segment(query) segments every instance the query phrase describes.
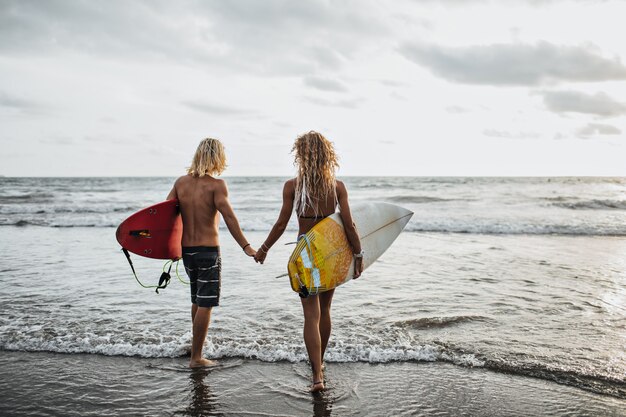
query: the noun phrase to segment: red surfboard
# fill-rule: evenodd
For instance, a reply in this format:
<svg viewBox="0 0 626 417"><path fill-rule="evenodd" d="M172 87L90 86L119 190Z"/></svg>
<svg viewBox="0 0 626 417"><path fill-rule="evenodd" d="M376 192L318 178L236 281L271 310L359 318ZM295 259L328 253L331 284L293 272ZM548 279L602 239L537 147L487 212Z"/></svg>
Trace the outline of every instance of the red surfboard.
<svg viewBox="0 0 626 417"><path fill-rule="evenodd" d="M124 249L141 256L157 259L167 259L176 260L182 258L182 251L181 242L183 227L179 209L178 200L173 199L145 208L130 216L119 225L116 232L117 241Z"/></svg>

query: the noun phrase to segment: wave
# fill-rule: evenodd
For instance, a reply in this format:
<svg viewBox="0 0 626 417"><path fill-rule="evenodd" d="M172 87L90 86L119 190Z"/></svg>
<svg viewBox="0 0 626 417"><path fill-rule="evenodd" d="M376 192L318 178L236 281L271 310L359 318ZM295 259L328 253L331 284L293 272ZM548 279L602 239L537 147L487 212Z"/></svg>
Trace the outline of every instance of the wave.
<svg viewBox="0 0 626 417"><path fill-rule="evenodd" d="M110 356L135 356L148 358L181 357L189 355L192 335L190 331L180 336L165 336L152 333L133 336L125 335L85 333L81 334L68 334L61 329L57 331L47 331L37 334L0 335L0 350L36 352L42 351L60 353L86 353ZM364 343L352 344L339 341L329 344L325 358L328 362L359 362L382 363L398 361L443 361L465 366L483 366L484 362L474 355L463 352L458 353L442 346L432 345L416 345L393 343L382 345ZM286 361L295 363L307 360L306 351L300 339L256 340L213 336L207 338L206 355L211 358L241 357L269 362Z"/></svg>
<svg viewBox="0 0 626 417"><path fill-rule="evenodd" d="M483 367L493 371L531 377L552 381L564 385L572 386L592 392L600 394L613 396L622 399L626 399L626 379L613 378L598 374L557 368L559 367L536 363L530 363L510 362L500 359L496 360L488 359L484 363Z"/></svg>
<svg viewBox="0 0 626 417"><path fill-rule="evenodd" d="M443 223L428 224L424 223L410 222L404 230L408 232L427 233L449 233L472 234L497 235L554 235L577 236L605 236L622 237L626 236L626 225L621 224L601 225L570 225L548 224L483 223L466 223L462 222L449 224Z"/></svg>
<svg viewBox="0 0 626 417"><path fill-rule="evenodd" d="M54 195L49 193L33 193L35 194L12 195L0 196L0 204L17 204L34 203L38 203L47 202L54 198Z"/></svg>
<svg viewBox="0 0 626 417"><path fill-rule="evenodd" d="M482 322L491 320L489 318L482 316L450 316L448 317L431 317L412 319L399 321L394 323L395 326L401 328L425 329L432 328L441 328L455 325L463 323L479 321Z"/></svg>
<svg viewBox="0 0 626 417"><path fill-rule="evenodd" d="M501 224L497 223L489 224L459 222L450 224L442 223L436 223L430 224L426 223L410 222L406 227L405 232L412 233L478 234L485 235L548 235L626 237L626 225L619 224L603 225L561 225L547 224L543 225L523 224ZM80 219L83 221L73 221L69 218L67 223L63 223L62 220L40 218L34 219L12 219L0 218L0 226L35 227L68 228L117 228L119 223L107 219L101 220L90 218ZM273 225L269 222L251 222L241 221L241 227L244 232L268 232ZM296 232L298 227L294 224L290 224L287 228L287 232ZM220 231L227 232L226 227L221 223Z"/></svg>
<svg viewBox="0 0 626 417"><path fill-rule="evenodd" d="M386 344L346 343L339 341L330 343L326 353L325 360L330 363L360 362L371 363L410 362L444 362L465 367L476 367L498 372L538 378L576 387L592 392L626 399L626 380L579 370L560 368L556 365L544 364L534 361L524 361L502 358L501 354L491 357L487 354L436 343L430 344L413 344L399 342ZM135 356L149 358L174 358L188 356L190 352L191 333L187 332L179 337L165 336L133 340L121 340L110 335L100 336L93 334L70 337L59 335L53 338L23 338L11 341L0 339L0 350L39 352L39 351L74 354L79 353L99 354L109 356ZM259 360L265 362L274 362L285 361L294 363L308 360L302 341L259 341L211 337L207 339L206 356L213 359L228 358L239 358Z"/></svg>
<svg viewBox="0 0 626 417"><path fill-rule="evenodd" d="M14 226L18 227L35 226L48 226L45 222L41 222L37 221L20 219L13 222L3 222L1 218L0 221L0 226Z"/></svg>
<svg viewBox="0 0 626 417"><path fill-rule="evenodd" d="M103 223L94 223L90 222L73 224L56 224L43 220L26 220L22 219L11 222L12 221L2 221L5 219L0 219L0 226L11 226L22 227L31 226L40 227L63 228L117 228L119 224L115 224L107 222Z"/></svg>
<svg viewBox="0 0 626 417"><path fill-rule="evenodd" d="M425 196L403 195L396 196L391 196L384 199L394 203L407 204L422 204L442 202L450 201L454 201L453 199L449 199L434 197Z"/></svg>
<svg viewBox="0 0 626 417"><path fill-rule="evenodd" d="M590 200L574 202L556 202L552 204L553 206L575 210L626 210L626 200L605 200L593 199L595 200Z"/></svg>

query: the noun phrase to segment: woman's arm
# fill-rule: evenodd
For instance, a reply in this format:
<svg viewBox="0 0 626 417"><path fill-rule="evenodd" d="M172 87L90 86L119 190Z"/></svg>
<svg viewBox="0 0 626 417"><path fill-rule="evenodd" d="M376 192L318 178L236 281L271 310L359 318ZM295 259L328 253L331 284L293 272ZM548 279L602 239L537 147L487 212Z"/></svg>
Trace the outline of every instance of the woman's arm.
<svg viewBox="0 0 626 417"><path fill-rule="evenodd" d="M340 209L340 214L344 227L348 241L352 249L353 254L358 255L362 251L360 239L355 225L352 218L348 200L348 192L343 182L337 180L337 196ZM358 278L361 274L363 269L363 257L355 257L354 279Z"/></svg>
<svg viewBox="0 0 626 417"><path fill-rule="evenodd" d="M295 195L295 188L293 180L290 180L285 183L283 190L283 201L281 210L277 220L265 241L257 251L255 258L256 261L262 264L264 261L269 250L282 235L286 229L292 213Z"/></svg>

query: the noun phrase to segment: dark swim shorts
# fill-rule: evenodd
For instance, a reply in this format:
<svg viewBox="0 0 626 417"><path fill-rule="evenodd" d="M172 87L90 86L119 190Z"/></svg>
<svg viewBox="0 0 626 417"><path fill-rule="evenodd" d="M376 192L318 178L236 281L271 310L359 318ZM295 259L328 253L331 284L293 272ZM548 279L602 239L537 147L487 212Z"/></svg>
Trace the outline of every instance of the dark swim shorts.
<svg viewBox="0 0 626 417"><path fill-rule="evenodd" d="M211 307L219 305L219 301L221 281L221 259L218 247L197 246L199 247L182 247L183 261L186 272L190 279L191 291L191 302L201 307Z"/></svg>

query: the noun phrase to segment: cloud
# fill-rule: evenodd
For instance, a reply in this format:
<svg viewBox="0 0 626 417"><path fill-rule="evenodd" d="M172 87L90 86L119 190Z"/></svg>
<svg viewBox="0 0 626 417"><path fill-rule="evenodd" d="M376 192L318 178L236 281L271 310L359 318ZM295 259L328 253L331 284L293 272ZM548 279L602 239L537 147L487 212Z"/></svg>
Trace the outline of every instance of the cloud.
<svg viewBox="0 0 626 417"><path fill-rule="evenodd" d="M500 130L492 129L485 129L483 132L484 135L490 137L510 139L534 139L542 137L538 132L512 132Z"/></svg>
<svg viewBox="0 0 626 417"><path fill-rule="evenodd" d="M314 97L307 96L303 99L313 104L325 107L340 107L352 109L358 108L365 100L356 98L349 99L335 100L330 100Z"/></svg>
<svg viewBox="0 0 626 417"><path fill-rule="evenodd" d="M571 2L576 3L603 3L609 0L524 0L512 0L508 1L498 0L419 0L420 3L425 4L433 4L447 6L464 6L483 5L487 6L496 5L498 6L509 3L512 5L517 5L525 2L533 6L541 6L554 4Z"/></svg>
<svg viewBox="0 0 626 417"><path fill-rule="evenodd" d="M49 144L57 146L74 146L78 144L77 139L67 136L57 136L55 137L48 137L39 139L39 143L45 144Z"/></svg>
<svg viewBox="0 0 626 417"><path fill-rule="evenodd" d="M224 116L236 115L239 116L251 116L257 114L257 113L251 110L235 108L221 105L217 105L213 103L190 100L184 101L181 104L190 109L201 112Z"/></svg>
<svg viewBox="0 0 626 417"><path fill-rule="evenodd" d="M409 85L405 82L400 81L396 80L384 79L382 79L378 81L378 82L383 85L390 87L405 87Z"/></svg>
<svg viewBox="0 0 626 417"><path fill-rule="evenodd" d="M303 79L304 84L311 87L324 91L337 92L345 92L349 90L342 84L338 81L326 78L311 76Z"/></svg>
<svg viewBox="0 0 626 417"><path fill-rule="evenodd" d="M42 106L41 104L4 92L0 91L0 108L25 112L31 112L41 110Z"/></svg>
<svg viewBox="0 0 626 417"><path fill-rule="evenodd" d="M154 1L152 8L149 3L133 2L108 2L105 7L98 3L55 0L41 2L34 0L6 0L0 4L0 50L22 53L26 51L47 51L57 49L75 49L89 53L134 51L154 53L156 51L172 50L165 19L158 20L155 11L160 6L165 6L164 2Z"/></svg>
<svg viewBox="0 0 626 417"><path fill-rule="evenodd" d="M454 114L462 114L470 112L471 111L467 108L460 106L454 105L450 105L452 106L448 106L444 109L449 113Z"/></svg>
<svg viewBox="0 0 626 417"><path fill-rule="evenodd" d="M581 128L576 131L576 135L580 138L587 138L599 135L619 135L623 132L620 129L614 126L606 124L590 123L585 126Z"/></svg>
<svg viewBox="0 0 626 417"><path fill-rule="evenodd" d="M181 65L202 65L231 73L235 70L266 76L311 74L320 70L335 70L341 67L348 58L388 31L387 24L379 10L383 7L372 0L366 1L348 0L333 4L324 0L295 1L289 0L244 0L214 1L188 0L179 3L162 0L92 2L61 0L5 0L0 3L0 51L18 55L54 55L58 50L92 54L101 58L121 58L126 60L175 62Z"/></svg>
<svg viewBox="0 0 626 417"><path fill-rule="evenodd" d="M540 93L543 97L544 103L549 110L558 113L575 113L590 114L603 117L611 117L626 114L626 104L618 102L603 92L599 92L595 94L590 94L574 91L545 91Z"/></svg>
<svg viewBox="0 0 626 417"><path fill-rule="evenodd" d="M232 63L253 67L256 72L269 75L313 73L322 70L336 70L360 50L376 42L390 31L382 13L385 7L372 0L347 0L339 2L331 2L324 0L295 1L291 0L234 0L230 1L211 1L201 3L210 17L212 34L228 47L225 57Z"/></svg>
<svg viewBox="0 0 626 417"><path fill-rule="evenodd" d="M406 43L400 47L399 52L410 61L429 68L432 73L447 80L459 83L504 86L535 86L555 83L564 81L575 82L618 80L626 80L626 68L618 58L611 59L601 56L598 51L589 47L577 46L562 46L544 42L533 44L516 43L484 45L461 47L449 47L416 43Z"/></svg>

